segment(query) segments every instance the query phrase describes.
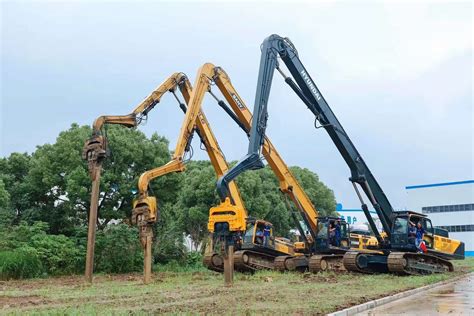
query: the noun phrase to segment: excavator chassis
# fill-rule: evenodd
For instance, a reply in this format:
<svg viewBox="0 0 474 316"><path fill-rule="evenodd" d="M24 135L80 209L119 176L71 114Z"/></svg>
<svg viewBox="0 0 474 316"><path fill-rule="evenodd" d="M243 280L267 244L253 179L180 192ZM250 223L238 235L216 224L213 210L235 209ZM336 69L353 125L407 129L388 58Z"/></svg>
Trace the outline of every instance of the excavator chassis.
<svg viewBox="0 0 474 316"><path fill-rule="evenodd" d="M450 272L454 270L454 268L451 262L433 255L408 252L392 252L387 255L381 254L371 254L360 252L349 252L344 255L343 261L345 268L349 271L363 273L384 273L389 272L401 275L424 275L428 274Z"/></svg>
<svg viewBox="0 0 474 316"><path fill-rule="evenodd" d="M282 256L276 257L274 262L275 270L282 272L287 271L297 271L304 272L309 270L310 272L315 273L325 271L335 271L342 272L347 271L343 264L343 254L321 254L319 255L312 255L311 257L305 256Z"/></svg>
<svg viewBox="0 0 474 316"><path fill-rule="evenodd" d="M350 251L343 255L343 265L347 271L363 273L367 274L380 273L384 273L388 272L387 263L387 256L382 254L374 254L352 251Z"/></svg>
<svg viewBox="0 0 474 316"><path fill-rule="evenodd" d="M258 270L274 270L274 262L275 256L271 255L250 250L239 250L234 253L234 270L241 272L254 272ZM210 270L218 272L223 272L223 259L221 255L215 252L204 255L203 262L204 266Z"/></svg>
<svg viewBox="0 0 474 316"><path fill-rule="evenodd" d="M274 262L275 256L271 255L250 250L239 250L234 253L234 269L240 272L253 272L257 270L272 270L274 267Z"/></svg>

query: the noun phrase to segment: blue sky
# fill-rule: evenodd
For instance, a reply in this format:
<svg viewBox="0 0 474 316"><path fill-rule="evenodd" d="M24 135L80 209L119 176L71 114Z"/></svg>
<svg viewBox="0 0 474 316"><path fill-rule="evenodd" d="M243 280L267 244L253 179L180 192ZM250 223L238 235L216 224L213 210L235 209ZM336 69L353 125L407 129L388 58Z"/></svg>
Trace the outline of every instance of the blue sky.
<svg viewBox="0 0 474 316"><path fill-rule="evenodd" d="M292 39L304 64L396 208L407 208L404 186L415 184L473 179L473 173L472 34L472 6L470 2L333 2L265 2L261 3L173 2L31 2L11 2L2 2L0 141L0 155L7 156L13 152L32 152L36 145L54 142L59 132L69 127L71 123L90 124L101 114L126 114L172 72L183 71L193 80L199 66L208 61L225 68L249 108L253 108L261 41L273 32ZM313 128L313 116L279 77L275 76L269 107L268 135L288 164L306 167L314 171L334 190L338 201L351 208L359 205L348 180L349 171L325 132ZM247 139L208 96L203 107L229 161L241 158L247 150ZM150 116L146 126L139 128L149 135L155 131L169 139L174 148L183 116L169 94ZM206 159L206 153L196 150L194 159Z"/></svg>

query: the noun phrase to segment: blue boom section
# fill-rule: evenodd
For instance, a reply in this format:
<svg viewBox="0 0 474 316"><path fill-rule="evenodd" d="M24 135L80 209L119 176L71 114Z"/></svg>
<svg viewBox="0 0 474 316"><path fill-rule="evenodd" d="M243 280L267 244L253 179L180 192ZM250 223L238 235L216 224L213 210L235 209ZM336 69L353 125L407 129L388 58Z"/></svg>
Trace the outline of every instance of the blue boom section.
<svg viewBox="0 0 474 316"><path fill-rule="evenodd" d="M372 229L380 243L384 242L380 235L368 209L356 185L360 186L380 218L385 233L390 234L393 218L393 209L388 199L368 167L319 90L299 58L297 50L288 38L284 38L277 35L272 35L265 39L261 47L262 51L255 100L249 146L247 155L218 180L217 187L218 194L222 200L229 195L228 183L245 171L264 167L260 154L264 139L268 116L267 107L275 68L284 77L286 82L314 115L317 122L325 129L350 169L351 175L349 179L353 184L362 205L363 210ZM294 80L283 73L279 66L278 57L282 60L290 72Z"/></svg>

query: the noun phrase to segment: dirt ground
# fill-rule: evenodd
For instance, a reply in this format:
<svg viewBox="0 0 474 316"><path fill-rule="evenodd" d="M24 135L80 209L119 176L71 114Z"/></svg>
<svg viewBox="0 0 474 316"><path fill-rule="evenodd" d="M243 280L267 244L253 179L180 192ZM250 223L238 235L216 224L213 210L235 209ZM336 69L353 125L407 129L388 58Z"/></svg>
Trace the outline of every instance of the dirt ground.
<svg viewBox="0 0 474 316"><path fill-rule="evenodd" d="M261 272L252 275L236 274L234 286L229 288L223 287L223 275L212 272L164 272L155 274L153 283L146 285L142 284L142 274L112 275L95 275L93 286L86 284L81 276L72 276L53 278L0 282L0 314L115 314L155 314L159 313L178 314L275 314L316 315L323 314L401 291L448 279L473 270L474 259L456 262L456 271L452 273L428 276L404 277L389 275L365 275L349 273L326 273L316 274Z"/></svg>

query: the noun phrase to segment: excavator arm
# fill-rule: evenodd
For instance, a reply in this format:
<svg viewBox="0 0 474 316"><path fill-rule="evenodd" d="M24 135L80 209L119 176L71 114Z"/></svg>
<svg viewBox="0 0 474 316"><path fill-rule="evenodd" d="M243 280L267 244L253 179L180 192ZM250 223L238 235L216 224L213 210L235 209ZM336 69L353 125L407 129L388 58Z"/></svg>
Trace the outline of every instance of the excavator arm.
<svg viewBox="0 0 474 316"><path fill-rule="evenodd" d="M250 141L247 155L235 166L218 181L218 192L223 196L227 194L227 183L243 172L251 169L255 166L261 166L259 153L264 142L268 116L267 106L275 68L284 77L285 81L306 105L315 116L315 120L325 129L348 165L351 172L350 180L353 184L358 196L361 201L363 209L371 227L380 243L384 242L356 185L360 186L367 196L379 216L385 232L390 232L392 223L392 216L393 210L389 201L349 137L346 133L310 76L299 59L297 51L289 39L276 35L272 35L263 41L254 110L255 116L250 134ZM285 75L279 65L279 57L283 61L295 80Z"/></svg>
<svg viewBox="0 0 474 316"><path fill-rule="evenodd" d="M148 187L150 182L156 178L172 172L181 172L185 170L184 155L188 151L195 131L198 133L209 155L212 164L218 177L222 176L228 169L227 164L221 150L205 116L201 109L201 106L205 93L209 91L212 80L214 68L213 64L205 64L199 69L195 86L193 90L189 85L183 85L182 92L188 105L183 123L174 153L170 162L160 167L144 172L140 177L138 183L139 197L134 203L134 207L132 220L139 221L140 214L151 214L152 216L145 216L140 218L147 218L147 221L151 222L156 220L156 198L148 195ZM234 183L230 183L229 188L231 197L233 202L231 206L233 214L230 224L233 231L245 231L247 214L245 209L237 187Z"/></svg>
<svg viewBox="0 0 474 316"><path fill-rule="evenodd" d="M175 93L176 87L184 84L188 81L186 75L178 72L173 74L162 83L133 110L130 114L124 115L106 115L98 117L93 124L93 132L91 138L86 141L84 147L82 155L83 159L88 161L89 170L91 178L94 179L97 175L98 167L107 155L107 141L102 132L102 128L107 124L115 124L124 126L130 128L138 126L148 114L160 101L163 95L167 92ZM181 108L185 105L180 104Z"/></svg>

